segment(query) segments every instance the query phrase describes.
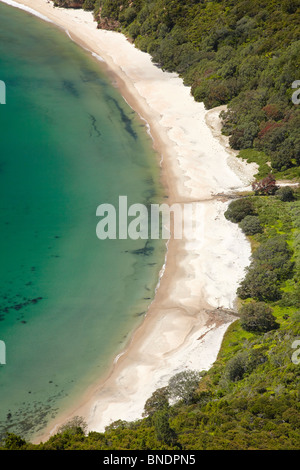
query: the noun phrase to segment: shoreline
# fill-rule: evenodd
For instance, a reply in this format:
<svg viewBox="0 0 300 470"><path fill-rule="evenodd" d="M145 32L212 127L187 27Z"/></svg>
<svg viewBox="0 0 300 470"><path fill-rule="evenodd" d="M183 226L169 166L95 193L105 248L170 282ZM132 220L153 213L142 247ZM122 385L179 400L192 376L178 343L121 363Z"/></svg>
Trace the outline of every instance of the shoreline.
<svg viewBox="0 0 300 470"><path fill-rule="evenodd" d="M87 420L89 430L100 431L117 419L131 421L140 418L146 401L157 388L165 386L172 375L186 369L208 370L215 361L226 329L235 317L221 313L220 309L235 309L235 293L251 255L250 245L238 227L226 220L223 215L227 204L215 196L220 193L227 194L248 189L257 166L247 164L236 158L220 134L219 108L206 111L202 103L196 103L190 94L190 90L175 73L163 72L152 63L149 55L138 50L122 34L98 29L90 11L55 8L45 0L23 0L3 3L24 5L38 12L43 19L47 18L66 32L72 40L89 51L101 63L117 86L122 96L148 126L154 148L161 157L162 181L166 188L170 203L202 203L202 240L170 240L154 298L142 323L134 332L125 350L115 358L108 375L90 387L77 405L62 414L40 435L35 438L36 443L48 439L58 426L74 415L81 415Z"/></svg>

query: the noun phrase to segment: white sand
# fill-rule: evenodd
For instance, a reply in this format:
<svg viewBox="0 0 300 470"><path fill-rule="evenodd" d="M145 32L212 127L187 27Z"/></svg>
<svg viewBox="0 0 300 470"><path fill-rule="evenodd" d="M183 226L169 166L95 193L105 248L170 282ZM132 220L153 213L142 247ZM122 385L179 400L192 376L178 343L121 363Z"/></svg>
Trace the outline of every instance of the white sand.
<svg viewBox="0 0 300 470"><path fill-rule="evenodd" d="M240 229L226 220L223 215L227 204L212 196L221 193L248 189L257 165L248 165L237 158L220 132L219 108L207 112L202 104L194 101L188 88L176 74L165 72L154 66L149 55L138 50L119 33L97 30L91 13L80 10L68 10L55 8L45 0L24 0L16 3L32 8L66 30L72 38L101 58L113 74L122 94L130 104L148 123L155 147L162 155L162 175L169 192L169 202L195 203L201 201L202 217L201 239L195 241L171 240L168 246L167 261L157 294L142 324L133 335L127 349L115 362L108 377L99 379L99 383L93 384L81 401L55 423L51 423L48 431L54 432L57 424L74 415L86 416L89 430L103 431L106 425L117 419L132 420L140 418L146 401L155 389L166 385L170 377L179 371L187 369L208 370L215 361L225 332L233 317L221 318L207 311L217 307L234 308L237 287L244 274L245 267L249 264L250 246ZM49 437L47 433L38 439Z"/></svg>

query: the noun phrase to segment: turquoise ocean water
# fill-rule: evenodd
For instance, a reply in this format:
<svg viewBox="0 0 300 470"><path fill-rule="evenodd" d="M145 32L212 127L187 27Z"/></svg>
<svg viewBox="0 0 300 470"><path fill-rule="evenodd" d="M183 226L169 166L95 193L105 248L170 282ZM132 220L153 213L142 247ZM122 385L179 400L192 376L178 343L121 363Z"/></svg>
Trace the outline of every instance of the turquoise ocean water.
<svg viewBox="0 0 300 470"><path fill-rule="evenodd" d="M0 80L5 81L7 104L0 106L0 338L6 345L6 364L0 366L0 434L8 430L29 438L37 434L56 416L84 393L87 387L107 371L115 356L120 353L133 330L141 321L153 298L165 252L165 245L162 241L100 240L96 237L96 207L104 202L118 205L118 195L128 195L128 204L137 203L149 204L163 200L163 190L160 184L158 159L152 148L152 142L140 120L110 83L97 62L86 52L67 38L64 32L24 12L0 3Z"/></svg>

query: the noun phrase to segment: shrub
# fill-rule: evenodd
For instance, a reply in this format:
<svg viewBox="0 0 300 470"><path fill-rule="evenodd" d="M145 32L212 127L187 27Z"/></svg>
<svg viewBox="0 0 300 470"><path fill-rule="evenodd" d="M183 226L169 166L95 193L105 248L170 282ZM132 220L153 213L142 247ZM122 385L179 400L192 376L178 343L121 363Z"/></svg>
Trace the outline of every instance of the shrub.
<svg viewBox="0 0 300 470"><path fill-rule="evenodd" d="M224 214L226 218L227 219L234 223L237 223L243 220L246 216L250 215L254 215L254 210L252 202L248 199L244 198L242 199L238 199L233 201L229 204L228 208Z"/></svg>
<svg viewBox="0 0 300 470"><path fill-rule="evenodd" d="M170 427L169 420L169 416L167 411L160 411L155 414L154 419L154 425L156 438L160 441L167 445L173 445L176 443L177 437L176 432Z"/></svg>
<svg viewBox="0 0 300 470"><path fill-rule="evenodd" d="M87 429L87 424L83 418L79 416L76 416L72 418L67 422L58 428L58 433L61 434L66 432L69 434L85 434L85 433Z"/></svg>
<svg viewBox="0 0 300 470"><path fill-rule="evenodd" d="M252 188L256 195L273 195L276 191L278 188L276 185L276 181L273 175L269 174L268 176L259 181L254 181L256 182L252 183Z"/></svg>
<svg viewBox="0 0 300 470"><path fill-rule="evenodd" d="M247 235L253 235L257 233L262 233L263 231L263 227L261 226L259 218L255 216L248 215L241 221L239 225L243 232Z"/></svg>
<svg viewBox="0 0 300 470"><path fill-rule="evenodd" d="M246 276L242 282L237 290L237 295L242 299L253 298L262 301L268 301L276 300L280 299L281 295L277 276L275 272L267 270L260 266L251 266L248 270Z"/></svg>
<svg viewBox="0 0 300 470"><path fill-rule="evenodd" d="M282 201L284 202L293 201L294 199L294 192L292 188L288 186L284 186L286 187L282 187L276 191L275 195Z"/></svg>
<svg viewBox="0 0 300 470"><path fill-rule="evenodd" d="M24 440L19 436L12 433L6 433L6 435L4 439L4 448L8 450L19 450L25 447L26 445L26 441Z"/></svg>
<svg viewBox="0 0 300 470"><path fill-rule="evenodd" d="M283 11L289 13L294 13L296 12L299 5L297 1L298 0L284 0L281 6Z"/></svg>
<svg viewBox="0 0 300 470"><path fill-rule="evenodd" d="M128 8L120 13L119 20L126 25L129 25L135 18L137 14L135 9L132 7L128 7Z"/></svg>
<svg viewBox="0 0 300 470"><path fill-rule="evenodd" d="M93 10L95 5L94 4L94 0L85 0L83 4L83 9L86 10L91 11Z"/></svg>
<svg viewBox="0 0 300 470"><path fill-rule="evenodd" d="M168 397L168 387L164 387L157 389L146 402L144 408L144 416L151 416L156 412L163 409L168 407L169 406Z"/></svg>
<svg viewBox="0 0 300 470"><path fill-rule="evenodd" d="M247 369L247 355L244 351L240 353L236 354L233 358L228 361L226 368L226 376L227 374L229 380L233 382L235 382L242 379Z"/></svg>
<svg viewBox="0 0 300 470"><path fill-rule="evenodd" d="M192 403L201 378L201 374L197 371L184 371L178 373L171 378L168 385L169 393L170 398L175 400L182 399L186 405Z"/></svg>
<svg viewBox="0 0 300 470"><path fill-rule="evenodd" d="M283 171L291 167L292 165L291 157L289 155L284 149L280 149L280 150L272 154L271 159L272 168L273 168L278 171Z"/></svg>
<svg viewBox="0 0 300 470"><path fill-rule="evenodd" d="M289 277L293 269L293 264L290 260L292 253L284 237L280 235L278 235L267 240L265 243L261 244L253 254L253 258L256 265L260 264L262 268L264 267L269 270L274 271L279 279L283 280Z"/></svg>
<svg viewBox="0 0 300 470"><path fill-rule="evenodd" d="M136 39L138 36L140 32L140 26L136 23L132 23L129 28L128 31L130 35L133 39Z"/></svg>
<svg viewBox="0 0 300 470"><path fill-rule="evenodd" d="M245 277L242 281L237 291L238 296L243 299L251 297L260 301L273 301L281 298L281 294L279 286L279 282L290 277L293 270L294 264L290 259L292 254L286 242L284 237L279 235L271 238L260 245L252 255L253 259Z"/></svg>
<svg viewBox="0 0 300 470"><path fill-rule="evenodd" d="M271 308L263 302L252 302L242 306L240 310L241 318L241 325L244 330L250 332L260 332L264 333L271 330L276 329L280 326L276 321Z"/></svg>

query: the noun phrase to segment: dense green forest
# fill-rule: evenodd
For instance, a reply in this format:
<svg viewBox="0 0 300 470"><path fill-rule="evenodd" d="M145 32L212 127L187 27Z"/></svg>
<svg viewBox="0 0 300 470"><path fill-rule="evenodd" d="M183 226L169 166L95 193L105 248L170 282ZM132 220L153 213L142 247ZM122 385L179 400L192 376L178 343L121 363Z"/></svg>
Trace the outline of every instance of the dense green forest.
<svg viewBox="0 0 300 470"><path fill-rule="evenodd" d="M79 418L67 424L45 443L34 445L10 433L2 440L2 449L23 449L60 450L65 449L138 450L174 449L193 450L300 449L300 190L294 185L278 187L278 179L298 180L300 173L300 107L292 100L293 82L300 79L300 0L265 1L203 0L56 0L55 5L81 7L93 11L99 27L114 28L127 34L139 48L151 54L155 63L163 69L179 73L197 101L204 101L206 109L225 104L229 107L223 114L223 132L230 137L230 146L240 151L240 157L259 163L259 169L253 193L233 199L224 215L231 222L237 224L249 239L252 249L252 261L238 289L238 317L226 331L218 357L210 370L178 374L170 380L168 386L158 390L146 401L144 417L133 423L118 421L107 427L105 433L85 432L85 423ZM170 398L176 401L173 405L168 404Z"/></svg>
<svg viewBox="0 0 300 470"><path fill-rule="evenodd" d="M153 61L165 70L178 72L186 85L190 86L195 100L204 102L207 108L228 104L228 111L223 113L223 133L230 136L230 143L233 148L241 151L241 157L258 162L260 166L259 176L265 176L271 167L276 177L294 178L300 176L300 138L298 132L300 125L300 108L293 103L292 96L296 91L291 85L300 78L300 0L240 0L105 0L56 0L54 4L64 6L81 6L88 10L93 10L100 27L117 29L129 36L140 49L151 54Z"/></svg>

